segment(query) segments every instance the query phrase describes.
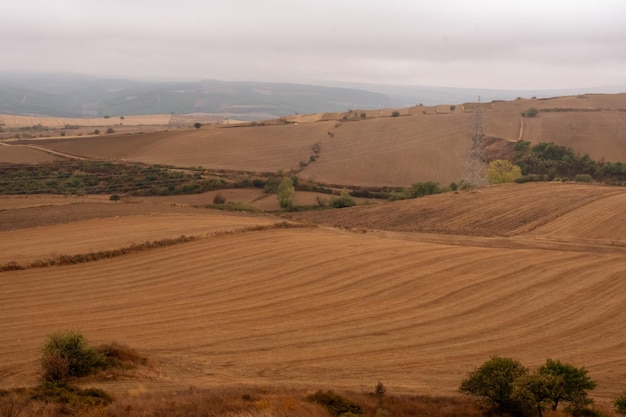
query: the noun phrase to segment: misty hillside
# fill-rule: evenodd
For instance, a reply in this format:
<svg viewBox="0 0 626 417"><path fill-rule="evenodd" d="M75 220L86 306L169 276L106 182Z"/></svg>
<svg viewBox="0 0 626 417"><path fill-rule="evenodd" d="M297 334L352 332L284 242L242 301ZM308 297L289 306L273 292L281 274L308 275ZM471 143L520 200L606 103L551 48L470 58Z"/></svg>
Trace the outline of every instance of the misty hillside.
<svg viewBox="0 0 626 417"><path fill-rule="evenodd" d="M419 86L396 86L339 82L326 84L326 86L282 83L230 82L208 80L193 82L147 82L68 74L0 74L0 113L19 115L34 115L60 117L102 117L106 115L184 114L199 113L211 114L221 118L230 118L242 120L258 120L275 118L287 115L345 111L351 109L368 110L372 109L409 107L416 105L456 104L475 100L480 96L483 101L498 100L511 100L517 97L551 97L571 94L588 93L587 89L522 91L518 90L489 90ZM618 92L625 89L618 87L597 87L593 92Z"/></svg>
<svg viewBox="0 0 626 417"><path fill-rule="evenodd" d="M195 82L144 82L119 79L111 79L72 75L0 75L0 113L53 116L58 117L101 117L107 115L119 115L211 113L227 118L250 120L271 118L300 113L311 113L331 111L344 111L350 108L368 109L393 107L396 103L387 95L356 89L275 83L228 82L206 80Z"/></svg>

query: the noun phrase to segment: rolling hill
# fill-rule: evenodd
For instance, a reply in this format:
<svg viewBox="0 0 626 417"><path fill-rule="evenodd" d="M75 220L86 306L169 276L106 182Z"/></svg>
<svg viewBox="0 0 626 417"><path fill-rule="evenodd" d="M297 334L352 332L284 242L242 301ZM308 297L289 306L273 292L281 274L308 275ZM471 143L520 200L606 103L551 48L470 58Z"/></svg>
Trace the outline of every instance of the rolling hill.
<svg viewBox="0 0 626 417"><path fill-rule="evenodd" d="M622 187L554 182L503 185L434 195L414 200L361 205L351 208L290 213L231 213L204 208L218 191L192 195L124 198L115 203L107 196L0 196L1 335L0 389L36 384L38 376L37 360L44 337L57 330L78 329L96 344L114 341L130 345L149 357L155 369L127 379L92 381L108 391L130 397L139 392L157 396L190 387L226 387L236 385L362 390L382 380L392 393L455 395L461 379L492 355L512 357L533 368L552 357L587 369L598 385L591 395L605 407L624 387L625 368L623 324L626 319L626 223L623 219L626 192ZM205 125L198 129L160 125L153 132L129 115L127 133L55 137L12 138L0 141L0 163L37 164L75 159L171 165L181 172L187 167L269 173L280 171L340 188L371 186L406 186L417 181L435 180L444 185L462 178L477 102L460 104L316 113L250 123ZM553 141L599 160L626 161L626 94L590 95L481 103L489 159L507 157L518 139L532 142ZM256 188L219 190L229 201L240 201L265 210L277 210L277 200ZM296 192L297 204L314 204L319 194ZM75 264L40 267L60 259L74 259ZM537 117L521 117L531 107L539 109ZM50 122L63 127L65 118ZM101 260L84 262L90 255Z"/></svg>
<svg viewBox="0 0 626 417"><path fill-rule="evenodd" d="M184 234L199 235L198 240L89 263L0 273L3 283L0 332L5 336L0 356L0 387L29 385L37 378L35 360L45 335L59 329L80 329L95 343L115 340L133 346L157 362L158 373L135 382L100 382L108 390L126 392L140 384L144 391L155 392L178 387L249 384L358 389L380 379L395 392L454 394L462 378L491 355L512 356L533 367L551 357L586 367L598 386L592 396L605 403L622 390L626 366L622 325L626 318L624 225L618 214L626 195L620 188L566 184L530 184L490 187L481 191L431 196L419 200L292 216L316 224L303 228L272 228L283 219L267 216L229 215L208 210L150 202L114 203L93 199L0 198L1 215L24 220L19 228L0 232L0 241L8 243L2 259L41 257L53 249L58 254L80 253ZM33 225L33 209L43 210L50 203L57 212ZM76 212L93 214L87 218L67 216ZM20 242L13 250L8 242Z"/></svg>
<svg viewBox="0 0 626 417"><path fill-rule="evenodd" d="M340 186L407 186L418 181L436 181L444 185L462 178L472 130L472 117L478 103L466 103L458 105L420 106L401 109L381 109L293 116L264 122L230 125L214 124L197 129L173 129L169 131L56 138L40 138L4 141L5 149L1 149L0 162L29 162L32 152L26 152L20 147L36 145L72 156L172 165L182 167L201 166L206 168L265 172L296 171L300 178ZM589 154L594 160L626 161L626 147L622 146L626 138L626 94L609 95L586 95L554 98L488 102L480 104L485 118L484 132L487 137L486 156L490 159L507 158L514 142L521 139L534 143L551 142L573 148L578 155ZM521 113L533 107L539 110L537 118L522 117ZM309 163L316 143L320 149L315 162ZM396 110L399 117L391 117Z"/></svg>

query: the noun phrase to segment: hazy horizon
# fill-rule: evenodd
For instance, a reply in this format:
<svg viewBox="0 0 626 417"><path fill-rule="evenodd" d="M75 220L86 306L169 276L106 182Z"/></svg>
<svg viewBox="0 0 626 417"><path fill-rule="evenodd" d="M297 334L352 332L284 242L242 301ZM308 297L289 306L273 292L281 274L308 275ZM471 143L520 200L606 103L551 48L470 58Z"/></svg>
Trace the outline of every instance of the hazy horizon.
<svg viewBox="0 0 626 417"><path fill-rule="evenodd" d="M452 0L427 3L400 1L391 4L346 0L340 2L323 0L308 4L277 0L261 3L244 0L224 2L202 2L198 0L181 0L174 4L160 0L62 0L52 3L42 0L25 0L0 4L0 46L3 52L3 72L57 72L151 81L188 81L209 80L295 83L320 85L337 82L510 90L552 90L626 84L626 27L622 24L626 3L617 0L504 2L489 0L470 2Z"/></svg>

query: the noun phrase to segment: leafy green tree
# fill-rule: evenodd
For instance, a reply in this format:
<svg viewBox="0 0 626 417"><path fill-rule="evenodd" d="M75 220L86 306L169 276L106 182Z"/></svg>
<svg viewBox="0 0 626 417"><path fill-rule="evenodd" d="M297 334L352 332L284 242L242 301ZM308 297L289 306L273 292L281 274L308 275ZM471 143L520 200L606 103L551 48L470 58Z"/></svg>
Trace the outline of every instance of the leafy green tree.
<svg viewBox="0 0 626 417"><path fill-rule="evenodd" d="M519 378L527 374L527 369L519 362L510 358L505 358L497 356L493 356L480 367L470 374L467 379L463 380L459 388L459 392L475 396L480 397L494 405L503 409L510 409L515 407L516 401L512 396L513 390L513 383Z"/></svg>
<svg viewBox="0 0 626 417"><path fill-rule="evenodd" d="M487 175L488 179L491 184L512 183L522 176L521 168L517 165L513 165L510 161L506 160L495 160L490 162L487 171Z"/></svg>
<svg viewBox="0 0 626 417"><path fill-rule="evenodd" d="M550 376L536 373L519 376L513 383L512 397L522 405L526 405L530 408L537 410L538 416L542 417L543 411L550 402L550 388L554 383L554 378Z"/></svg>
<svg viewBox="0 0 626 417"><path fill-rule="evenodd" d="M613 403L615 407L615 411L620 414L626 415L626 391L624 391L615 399L614 403Z"/></svg>
<svg viewBox="0 0 626 417"><path fill-rule="evenodd" d="M587 374L587 370L583 368L577 368L572 365L563 363L557 360L547 359L546 363L537 370L539 374L548 376L552 378L552 382L549 388L550 390L548 398L551 402L552 410L556 410L560 402L568 402L575 409L580 409L589 404L592 400L587 397L588 391L594 389L596 384Z"/></svg>
<svg viewBox="0 0 626 417"><path fill-rule="evenodd" d="M280 207L284 209L289 209L293 208L293 204L295 195L295 190L292 179L289 177L285 177L281 182L278 187L277 192L277 197Z"/></svg>

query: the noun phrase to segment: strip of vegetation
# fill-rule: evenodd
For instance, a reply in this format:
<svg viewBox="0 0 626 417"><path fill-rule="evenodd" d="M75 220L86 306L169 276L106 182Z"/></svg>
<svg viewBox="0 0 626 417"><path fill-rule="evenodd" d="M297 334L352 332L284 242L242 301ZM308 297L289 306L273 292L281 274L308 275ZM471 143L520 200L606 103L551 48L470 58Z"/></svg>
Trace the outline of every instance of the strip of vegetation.
<svg viewBox="0 0 626 417"><path fill-rule="evenodd" d="M258 213L263 211L249 204L242 202L234 202L230 201L223 203L217 203L201 205L200 206L194 205L193 207L201 208L214 209L225 211L241 212L245 212Z"/></svg>
<svg viewBox="0 0 626 417"><path fill-rule="evenodd" d="M135 244L118 249L109 250L72 255L60 255L45 259L34 261L26 265L22 265L14 261L9 262L0 266L0 272L30 269L33 268L41 268L53 266L70 265L96 261L103 259L107 259L156 248L170 246L181 243L193 241L198 239L198 237L181 235L179 238L171 239L164 239Z"/></svg>
<svg viewBox="0 0 626 417"><path fill-rule="evenodd" d="M563 181L573 180L581 182L590 182L594 181L614 185L626 185L626 164L619 162L594 161L588 154L579 157L572 148L558 145L550 142L542 142L532 146L528 141L519 140L513 147L512 163L520 167L522 176L515 181L519 183L526 182L562 180Z"/></svg>
<svg viewBox="0 0 626 417"><path fill-rule="evenodd" d="M112 258L157 248L165 247L198 240L198 239L245 232L260 231L275 229L298 228L304 228L315 227L311 225L283 221L268 225L259 225L241 228L234 230L215 232L207 236L187 236L183 235L177 238L171 239L164 239L135 244L118 249L108 250L72 255L60 255L50 258L37 260L25 265L13 261L0 265L0 272L14 271L55 266L70 265L92 262L104 259Z"/></svg>
<svg viewBox="0 0 626 417"><path fill-rule="evenodd" d="M104 161L100 162L90 161L65 161L39 165L23 164L0 164L0 194L102 194L157 195L171 195L200 193L218 189L229 188L252 187L247 175L232 175L228 178L212 174L200 168L191 168L183 170L159 165L126 164Z"/></svg>

